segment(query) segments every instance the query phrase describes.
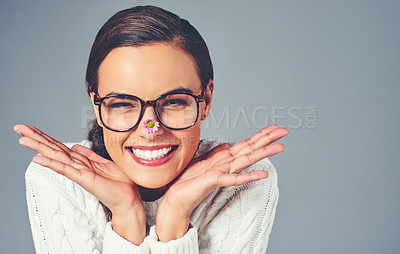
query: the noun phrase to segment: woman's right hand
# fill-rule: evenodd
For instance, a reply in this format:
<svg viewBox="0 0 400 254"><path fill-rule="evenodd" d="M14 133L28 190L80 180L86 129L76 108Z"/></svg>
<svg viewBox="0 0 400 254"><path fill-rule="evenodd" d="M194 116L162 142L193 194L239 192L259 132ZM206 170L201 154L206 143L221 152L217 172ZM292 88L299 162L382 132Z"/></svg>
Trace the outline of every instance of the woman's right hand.
<svg viewBox="0 0 400 254"><path fill-rule="evenodd" d="M74 145L71 149L32 126L18 124L14 126L14 131L24 136L19 139L19 143L31 149L36 151L41 154L33 157L32 161L53 170L58 173L63 175L81 186L98 199L110 209L113 215L113 229L122 236L135 244L139 244L144 240L146 227L145 222L146 215L137 185L133 182L118 168L114 162L106 159L98 155L90 149L80 145ZM136 229L132 229L133 224L137 224ZM128 224L131 228L126 228Z"/></svg>

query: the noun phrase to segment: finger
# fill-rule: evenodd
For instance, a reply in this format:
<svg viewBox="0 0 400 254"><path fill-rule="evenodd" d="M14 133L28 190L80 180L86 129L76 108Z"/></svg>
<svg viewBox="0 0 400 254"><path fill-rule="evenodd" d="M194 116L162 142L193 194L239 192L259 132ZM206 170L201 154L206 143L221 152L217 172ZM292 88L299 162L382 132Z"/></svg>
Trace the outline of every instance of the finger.
<svg viewBox="0 0 400 254"><path fill-rule="evenodd" d="M276 141L288 134L288 130L285 128L280 128L275 125L265 128L251 137L224 151L224 153L217 154L213 159L217 162L223 164L228 163L234 159L246 154L251 153Z"/></svg>
<svg viewBox="0 0 400 254"><path fill-rule="evenodd" d="M276 128L269 131L262 135L258 135L258 138L248 139L243 142L247 143L239 150L236 149L236 151L231 151L231 153L237 156L243 155L255 151L276 141L287 135L289 133L288 129L284 128Z"/></svg>
<svg viewBox="0 0 400 254"><path fill-rule="evenodd" d="M46 157L54 159L64 163L71 163L73 162L69 155L59 148L55 148L51 147L46 144L34 139L27 137L22 137L19 139L19 143L29 148L38 152Z"/></svg>
<svg viewBox="0 0 400 254"><path fill-rule="evenodd" d="M106 159L97 154L92 150L88 148L81 145L75 144L77 145L72 146L71 150L84 156L88 158L89 160L102 163L106 163L110 161Z"/></svg>
<svg viewBox="0 0 400 254"><path fill-rule="evenodd" d="M19 124L14 126L14 130L19 133L23 136L32 138L44 143L54 148L55 148L55 145L49 142L47 138L42 135L41 131L34 127L26 125Z"/></svg>
<svg viewBox="0 0 400 254"><path fill-rule="evenodd" d="M92 165L89 159L81 154L77 152L71 151L70 154L71 159L78 163L83 165L88 168L92 168ZM73 164L72 166L74 166Z"/></svg>
<svg viewBox="0 0 400 254"><path fill-rule="evenodd" d="M266 146L259 149L250 153L245 154L238 157L234 159L226 165L228 165L228 172L232 174L235 173L239 172L253 164L265 158L276 154L284 151L285 148L283 144L274 144L272 145Z"/></svg>
<svg viewBox="0 0 400 254"><path fill-rule="evenodd" d="M103 202L101 198L102 197L109 195L109 193L105 192L104 189L110 190L114 190L115 194L116 189L113 185L115 181L110 181L103 177L96 174L89 170L80 170L80 169L70 165L41 155L38 155L33 157L32 161L50 169L68 178L74 182L78 184L83 188Z"/></svg>
<svg viewBox="0 0 400 254"><path fill-rule="evenodd" d="M35 127L26 125L18 124L14 126L14 130L24 136L32 138L37 140L48 145L49 146L55 149L59 148L64 151L68 153L70 150L69 148L60 142L52 138Z"/></svg>
<svg viewBox="0 0 400 254"><path fill-rule="evenodd" d="M228 186L236 186L245 184L250 182L255 181L269 177L268 176L268 172L261 170L257 170L259 171L248 172L250 173L238 174L222 174L218 179L218 185L219 187Z"/></svg>
<svg viewBox="0 0 400 254"><path fill-rule="evenodd" d="M271 125L264 128L252 136L240 142L235 145L230 149L232 154L235 154L245 147L249 145L249 143L251 144L256 140L265 135L266 135L273 130L280 128L276 125Z"/></svg>
<svg viewBox="0 0 400 254"><path fill-rule="evenodd" d="M42 155L37 155L32 158L32 161L45 167L47 167L62 175L79 184L80 181L81 171L73 167L68 164L52 159L49 158Z"/></svg>
<svg viewBox="0 0 400 254"><path fill-rule="evenodd" d="M51 143L58 146L59 147L66 152L68 152L71 150L68 147L61 142L53 138L45 133L41 131L37 128L33 126L29 126L46 139Z"/></svg>
<svg viewBox="0 0 400 254"><path fill-rule="evenodd" d="M114 177L116 179L122 179L131 181L129 177L122 171L117 167L116 166L114 162L104 158L97 154L92 150L86 147L76 144L78 145L74 145L71 149L75 152L80 154L88 159L91 166L97 173L97 174L105 176L106 175ZM106 166L105 167L101 164L106 164ZM99 166L100 163L100 168Z"/></svg>
<svg viewBox="0 0 400 254"><path fill-rule="evenodd" d="M72 151L66 146L60 142L52 138L46 134L42 132L37 128L33 126L23 125L20 126L16 125L15 127L22 136L22 133L30 137L40 141L44 143L52 148L56 150L60 149L67 153L70 157L74 159L80 163L85 165L86 167L90 166L90 163L88 159L78 153Z"/></svg>

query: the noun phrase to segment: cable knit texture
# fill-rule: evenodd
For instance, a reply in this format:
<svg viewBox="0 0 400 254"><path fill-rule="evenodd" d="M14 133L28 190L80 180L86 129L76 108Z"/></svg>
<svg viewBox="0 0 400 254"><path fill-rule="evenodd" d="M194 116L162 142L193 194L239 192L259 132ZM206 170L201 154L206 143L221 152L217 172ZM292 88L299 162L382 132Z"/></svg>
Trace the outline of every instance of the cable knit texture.
<svg viewBox="0 0 400 254"><path fill-rule="evenodd" d="M270 160L266 158L242 171L267 170L270 176L265 179L239 186L217 188L200 203L192 213L191 217L190 228L182 238L165 243L159 241L155 231L156 215L158 206L163 198L149 202L143 202L146 212L146 221L149 232L142 244L137 246L124 239L112 230L111 222L107 222L105 214L98 200L76 183L50 169L31 162L26 172L26 190L28 210L36 253L49 253L53 254L70 253L174 253L181 254L204 253L265 253L274 219L278 197L277 174ZM202 140L195 155L196 158L217 146L217 142ZM90 147L89 141L84 141L79 144ZM74 144L66 144L70 147Z"/></svg>

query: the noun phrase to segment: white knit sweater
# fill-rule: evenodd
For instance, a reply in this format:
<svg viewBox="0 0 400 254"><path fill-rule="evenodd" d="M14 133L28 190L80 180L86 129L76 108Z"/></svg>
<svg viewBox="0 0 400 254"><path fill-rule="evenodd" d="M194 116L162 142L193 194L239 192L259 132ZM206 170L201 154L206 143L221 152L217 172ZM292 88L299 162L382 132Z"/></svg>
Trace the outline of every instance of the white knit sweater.
<svg viewBox="0 0 400 254"><path fill-rule="evenodd" d="M53 254L70 253L177 253L265 253L275 214L278 197L277 174L271 162L267 158L242 171L265 170L270 174L268 178L240 186L218 188L205 198L191 214L191 227L182 238L165 243L159 241L155 232L155 226L157 209L162 199L144 203L147 217L146 221L150 230L143 243L138 247L118 235L111 227L111 222L107 222L105 214L98 200L76 183L53 171L32 162L25 173L26 180L27 202L29 215L35 248L37 253L49 253ZM218 144L207 140L202 140L195 157L207 152ZM89 142L80 143L89 147Z"/></svg>

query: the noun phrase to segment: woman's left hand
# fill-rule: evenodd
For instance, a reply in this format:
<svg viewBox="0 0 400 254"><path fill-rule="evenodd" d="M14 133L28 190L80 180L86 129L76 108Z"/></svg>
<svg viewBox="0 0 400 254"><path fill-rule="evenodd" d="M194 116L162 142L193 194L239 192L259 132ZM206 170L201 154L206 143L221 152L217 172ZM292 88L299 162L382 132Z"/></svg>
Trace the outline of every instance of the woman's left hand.
<svg viewBox="0 0 400 254"><path fill-rule="evenodd" d="M228 186L241 185L268 177L268 173L261 170L240 174L241 171L253 164L265 158L284 151L284 145L280 144L270 144L280 139L288 134L288 129L272 125L261 130L251 137L233 146L227 144L223 144L213 149L209 152L191 162L165 193L162 201L158 209L157 218L157 235L161 241L168 241L182 237L187 232L189 225L190 215L200 202L215 189L219 187Z"/></svg>

